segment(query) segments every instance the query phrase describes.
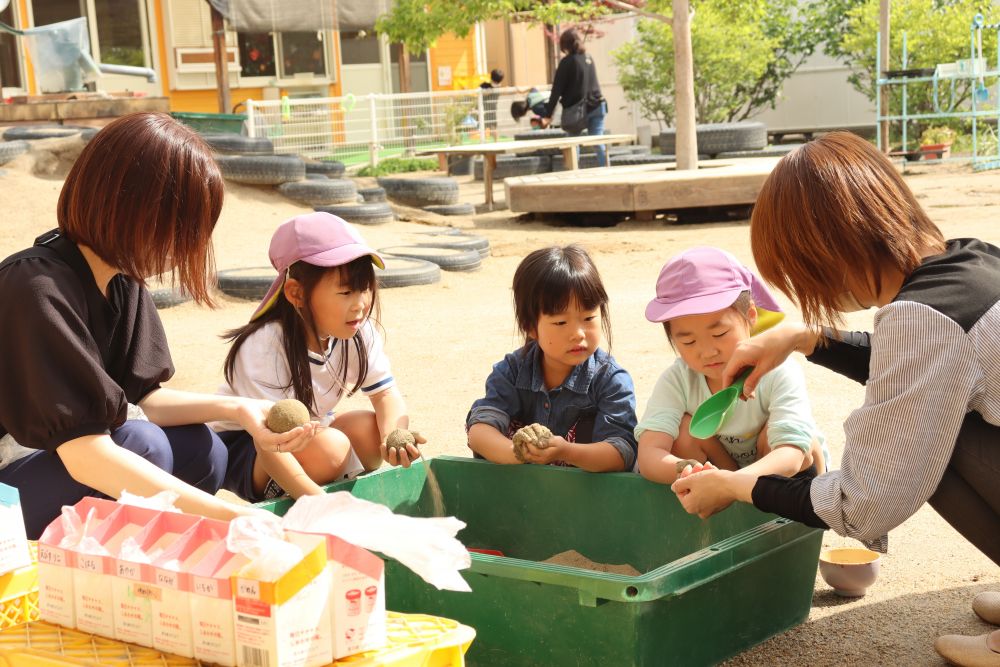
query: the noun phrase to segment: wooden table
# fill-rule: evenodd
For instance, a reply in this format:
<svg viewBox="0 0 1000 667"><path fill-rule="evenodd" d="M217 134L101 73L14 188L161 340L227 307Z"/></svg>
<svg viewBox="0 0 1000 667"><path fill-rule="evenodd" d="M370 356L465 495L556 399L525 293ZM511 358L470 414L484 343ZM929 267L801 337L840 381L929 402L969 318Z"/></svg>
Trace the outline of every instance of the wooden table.
<svg viewBox="0 0 1000 667"><path fill-rule="evenodd" d="M483 155L484 168L485 204L489 210L493 210L493 174L496 167L497 155L525 153L548 149L561 149L566 170L571 171L578 169L577 153L576 148L580 146L620 144L635 142L635 136L627 134L614 134L595 136L573 136L549 139L509 141L451 146L418 152L418 155L427 155L438 154L443 170L447 170L447 155ZM605 156L605 165L610 166L608 152Z"/></svg>

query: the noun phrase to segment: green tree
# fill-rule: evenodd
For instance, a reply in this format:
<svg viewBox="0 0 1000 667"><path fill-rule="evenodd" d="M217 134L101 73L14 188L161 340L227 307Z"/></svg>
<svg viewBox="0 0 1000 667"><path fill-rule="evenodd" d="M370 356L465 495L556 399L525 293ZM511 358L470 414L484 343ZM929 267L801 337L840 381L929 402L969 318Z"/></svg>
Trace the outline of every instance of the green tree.
<svg viewBox="0 0 1000 667"><path fill-rule="evenodd" d="M902 69L902 45L904 33L907 41L907 68L934 68L941 63L950 63L970 58L970 26L974 15L981 12L988 22L996 21L999 15L990 2L967 0L894 0L892 4L890 50L890 62L883 64L883 69ZM876 64L876 51L879 20L879 4L877 0L864 0L847 10L839 40L834 37L829 50L851 67L849 80L856 89L874 101L877 92L874 79ZM909 113L930 113L968 101L975 82L969 79L954 80L954 96L950 80L939 80L938 85L938 105L934 104L934 89L932 83L916 83L907 85L907 105ZM982 48L989 67L996 62L996 31L984 31ZM891 110L901 110L902 86L891 86Z"/></svg>
<svg viewBox="0 0 1000 667"><path fill-rule="evenodd" d="M783 83L816 48L823 36L813 24L809 6L797 10L797 0L701 0L691 3L695 10L692 28L697 116L700 122L720 122L746 119L767 106L774 106ZM619 49L613 54L627 98L639 104L647 115L669 126L674 122L673 98L674 94L673 37L670 28L654 21L640 21L636 40Z"/></svg>

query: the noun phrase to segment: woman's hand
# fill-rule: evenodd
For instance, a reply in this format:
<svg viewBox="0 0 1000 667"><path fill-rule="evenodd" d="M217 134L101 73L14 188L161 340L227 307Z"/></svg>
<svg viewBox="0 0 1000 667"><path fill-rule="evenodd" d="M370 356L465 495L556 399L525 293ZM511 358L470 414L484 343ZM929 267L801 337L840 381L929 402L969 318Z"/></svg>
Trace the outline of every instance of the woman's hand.
<svg viewBox="0 0 1000 667"><path fill-rule="evenodd" d="M382 459L394 466L400 466L407 468L421 456L420 452L416 445L426 444L427 440L422 435L415 431L409 431L413 436L415 441L415 445L407 445L405 449L394 448L387 448L385 441L384 439L381 444Z"/></svg>
<svg viewBox="0 0 1000 667"><path fill-rule="evenodd" d="M745 400L754 397L755 390L760 380L764 375L780 365L796 350L809 355L815 347L818 337L818 333L801 324L784 324L767 331L756 335L736 347L724 369L722 379L723 386L729 386L745 367L755 368L745 381L741 397Z"/></svg>
<svg viewBox="0 0 1000 667"><path fill-rule="evenodd" d="M696 514L703 519L725 509L735 501L751 502L752 488L756 481L756 476L718 469L710 463L695 467L687 466L671 487L686 511L691 514Z"/></svg>
<svg viewBox="0 0 1000 667"><path fill-rule="evenodd" d="M564 456L564 451L568 443L562 436L554 436L548 439L548 445L544 448L540 448L536 447L530 443L526 444L523 454L526 463L545 465L549 464L553 462L563 460Z"/></svg>
<svg viewBox="0 0 1000 667"><path fill-rule="evenodd" d="M313 421L284 433L275 433L266 427L267 416L274 402L264 400L242 399L236 409L237 420L241 427L251 435L257 448L267 452L295 452L307 446L310 440L316 432L319 426L318 422Z"/></svg>

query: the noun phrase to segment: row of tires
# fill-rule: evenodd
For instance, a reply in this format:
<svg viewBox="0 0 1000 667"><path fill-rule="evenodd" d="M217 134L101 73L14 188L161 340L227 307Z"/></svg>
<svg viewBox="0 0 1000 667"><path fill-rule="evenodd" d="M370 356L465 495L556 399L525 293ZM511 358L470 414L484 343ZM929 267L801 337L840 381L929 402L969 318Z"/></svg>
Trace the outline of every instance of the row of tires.
<svg viewBox="0 0 1000 667"><path fill-rule="evenodd" d="M393 288L436 283L440 280L441 270L462 272L478 270L481 266L482 260L490 254L490 245L487 239L477 236L464 234L456 230L442 230L423 233L435 237L433 241L381 248L378 252L385 258L385 269L374 269L380 288ZM237 298L257 301L265 296L276 275L271 267L255 267L251 268L220 271L217 278L219 288L224 294ZM156 307L162 309L172 307L190 300L189 296L175 288L158 288L150 290Z"/></svg>

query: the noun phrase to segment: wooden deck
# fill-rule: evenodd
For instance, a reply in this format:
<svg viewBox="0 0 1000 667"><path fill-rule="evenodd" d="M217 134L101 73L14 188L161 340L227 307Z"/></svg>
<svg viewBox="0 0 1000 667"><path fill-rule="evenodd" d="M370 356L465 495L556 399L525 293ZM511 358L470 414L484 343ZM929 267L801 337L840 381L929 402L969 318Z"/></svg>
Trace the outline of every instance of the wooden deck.
<svg viewBox="0 0 1000 667"><path fill-rule="evenodd" d="M511 211L559 213L584 212L625 212L646 218L657 212L692 208L748 205L755 201L762 185L780 158L749 158L699 162L699 170L675 171L673 163L612 167L505 178L506 201Z"/></svg>

